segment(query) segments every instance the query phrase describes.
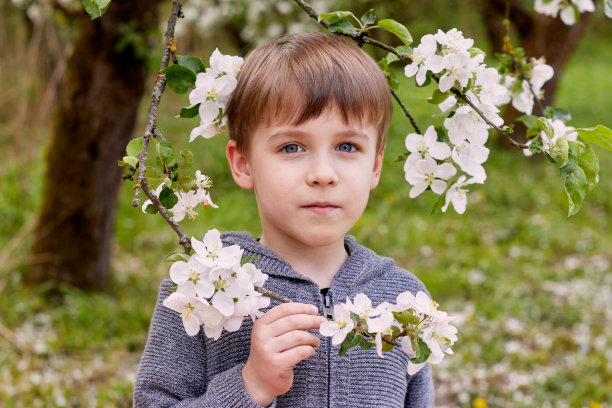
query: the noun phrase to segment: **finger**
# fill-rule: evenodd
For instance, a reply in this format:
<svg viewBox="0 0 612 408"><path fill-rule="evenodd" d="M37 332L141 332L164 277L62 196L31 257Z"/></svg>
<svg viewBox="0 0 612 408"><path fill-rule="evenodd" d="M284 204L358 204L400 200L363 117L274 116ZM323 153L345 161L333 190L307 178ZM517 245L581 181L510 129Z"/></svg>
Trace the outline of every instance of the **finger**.
<svg viewBox="0 0 612 408"><path fill-rule="evenodd" d="M303 346L298 346L285 351L279 355L288 367L293 367L301 361L314 356L315 352L315 348L311 346L307 345L301 345Z"/></svg>
<svg viewBox="0 0 612 408"><path fill-rule="evenodd" d="M291 302L292 303L284 303L274 307L267 312L260 318L258 319L261 323L268 324L277 320L285 316L296 314L303 314L314 315L318 314L318 309L316 306L308 304Z"/></svg>
<svg viewBox="0 0 612 408"><path fill-rule="evenodd" d="M294 330L277 337L273 340L275 347L276 351L281 353L290 349L293 348L304 345L310 346L315 348L320 346L320 339L313 334L305 331L299 330Z"/></svg>
<svg viewBox="0 0 612 408"><path fill-rule="evenodd" d="M296 330L306 330L319 329L322 322L326 320L324 317L304 314L295 314L291 315L285 316L267 325L267 331L269 336L276 337L288 332Z"/></svg>

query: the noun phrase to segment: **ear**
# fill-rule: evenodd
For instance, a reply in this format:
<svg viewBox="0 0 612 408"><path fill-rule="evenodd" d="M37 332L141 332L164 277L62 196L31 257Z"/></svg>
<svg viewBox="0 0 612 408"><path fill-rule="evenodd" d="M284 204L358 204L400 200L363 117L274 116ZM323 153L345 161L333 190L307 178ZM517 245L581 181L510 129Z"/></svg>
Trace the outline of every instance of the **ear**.
<svg viewBox="0 0 612 408"><path fill-rule="evenodd" d="M241 187L249 190L253 188L253 181L250 173L248 161L246 155L238 149L235 140L229 140L226 147L226 155L232 174L234 181Z"/></svg>
<svg viewBox="0 0 612 408"><path fill-rule="evenodd" d="M378 185L380 178L381 174L384 155L384 146L383 146L380 151L380 152L376 154L373 171L371 179L370 190L374 189Z"/></svg>

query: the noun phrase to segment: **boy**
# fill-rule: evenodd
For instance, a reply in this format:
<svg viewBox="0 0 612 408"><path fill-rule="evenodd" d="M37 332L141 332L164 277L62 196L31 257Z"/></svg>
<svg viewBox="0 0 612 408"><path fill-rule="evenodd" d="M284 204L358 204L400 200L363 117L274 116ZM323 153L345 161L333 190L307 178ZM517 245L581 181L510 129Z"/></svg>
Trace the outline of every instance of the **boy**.
<svg viewBox="0 0 612 408"><path fill-rule="evenodd" d="M414 293L425 288L417 278L345 235L360 217L367 203L369 192L379 183L385 139L392 112L392 105L386 79L373 60L355 45L337 36L312 33L287 36L251 53L246 60L226 110L230 135L226 153L234 180L241 188L254 189L262 228L261 238L256 240L246 233L229 232L223 235L224 245L237 244L245 250L245 256L256 256L255 264L270 276L265 287L295 302L273 306L254 323L247 319L238 332L224 332L218 340L206 339L202 332L192 338L187 335L177 313L162 306L162 301L170 294L163 283L135 385L134 406L229 407L427 407L433 405L433 390L430 367L426 367L413 376L406 374L408 356L399 350L388 353L381 360L373 350L352 349L344 356L337 356L338 348L316 331L335 302L343 302L359 293L368 294L375 306L385 301L394 302L398 293L408 290Z"/></svg>

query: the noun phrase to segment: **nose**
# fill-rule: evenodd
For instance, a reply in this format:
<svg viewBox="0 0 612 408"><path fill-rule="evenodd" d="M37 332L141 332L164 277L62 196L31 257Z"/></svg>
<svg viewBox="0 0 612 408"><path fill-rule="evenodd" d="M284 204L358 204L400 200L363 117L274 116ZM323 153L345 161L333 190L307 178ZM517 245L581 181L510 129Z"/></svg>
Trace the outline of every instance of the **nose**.
<svg viewBox="0 0 612 408"><path fill-rule="evenodd" d="M307 182L309 186L322 186L327 185L334 186L338 184L338 175L332 158L324 154L315 155L311 158L307 175Z"/></svg>

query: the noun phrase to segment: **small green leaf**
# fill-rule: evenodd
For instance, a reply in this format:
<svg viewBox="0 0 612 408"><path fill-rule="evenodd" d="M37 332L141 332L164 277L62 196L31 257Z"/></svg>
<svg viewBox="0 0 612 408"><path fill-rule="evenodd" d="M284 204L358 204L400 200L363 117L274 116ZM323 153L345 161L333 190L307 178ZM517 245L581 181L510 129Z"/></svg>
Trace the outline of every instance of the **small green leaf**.
<svg viewBox="0 0 612 408"><path fill-rule="evenodd" d="M580 161L580 147L578 142L572 141L567 142L568 148L567 160L565 165L560 169L562 175L567 176L574 172L578 166L578 162Z"/></svg>
<svg viewBox="0 0 612 408"><path fill-rule="evenodd" d="M168 143L168 142L164 140L160 140L156 145L157 152L163 164L171 164L174 160L174 150L173 146Z"/></svg>
<svg viewBox="0 0 612 408"><path fill-rule="evenodd" d="M340 347L339 353L337 354L342 355L343 355L350 349L355 347L360 344L362 336L356 334L353 332L349 332Z"/></svg>
<svg viewBox="0 0 612 408"><path fill-rule="evenodd" d="M598 177L599 169L599 162L597 157L595 153L591 147L587 147L582 153L580 158L579 165L584 171L587 183L586 193L589 193L598 184L599 176Z"/></svg>
<svg viewBox="0 0 612 408"><path fill-rule="evenodd" d="M347 17L351 17L351 16L356 19L356 17L352 12L348 11L335 11L333 12L320 14L319 17L319 22L325 20L326 20L330 23L334 23L342 19L346 19Z"/></svg>
<svg viewBox="0 0 612 408"><path fill-rule="evenodd" d="M604 0L604 12L607 17L612 18L612 0Z"/></svg>
<svg viewBox="0 0 612 408"><path fill-rule="evenodd" d="M350 316L352 320L355 324L358 324L360 319L359 317L360 316L353 312L350 312Z"/></svg>
<svg viewBox="0 0 612 408"><path fill-rule="evenodd" d="M136 168L138 164L138 158L133 156L124 156L122 161L123 161L124 164L128 164L130 166Z"/></svg>
<svg viewBox="0 0 612 408"><path fill-rule="evenodd" d="M150 204L145 208L145 212L151 214L156 214L158 211L156 207L152 204Z"/></svg>
<svg viewBox="0 0 612 408"><path fill-rule="evenodd" d="M194 156L192 152L188 149L184 149L184 150L180 152L178 159L179 171L184 172L191 171L193 167L194 160Z"/></svg>
<svg viewBox="0 0 612 408"><path fill-rule="evenodd" d="M554 130L552 126L548 120L546 120L546 118L541 117L537 119L536 120L536 125L540 130L544 131L548 138L551 140L554 138Z"/></svg>
<svg viewBox="0 0 612 408"><path fill-rule="evenodd" d="M180 112L179 117L184 118L192 118L198 115L199 111L200 103L197 104L191 107L182 108Z"/></svg>
<svg viewBox="0 0 612 408"><path fill-rule="evenodd" d="M585 196L588 185L585 174L581 167L577 167L565 180L565 188L568 198L569 205L568 216L574 215L579 211Z"/></svg>
<svg viewBox="0 0 612 408"><path fill-rule="evenodd" d="M543 143L541 139L537 138L538 139L535 139L530 143L528 148L531 153L539 153L541 152L543 147Z"/></svg>
<svg viewBox="0 0 612 408"><path fill-rule="evenodd" d="M190 258L190 256L184 253L178 252L177 253L173 253L167 256L163 259L162 263L181 261L187 262Z"/></svg>
<svg viewBox="0 0 612 408"><path fill-rule="evenodd" d="M333 33L338 31L346 33L352 33L357 32L360 30L359 29L352 25L348 20L344 19L341 19L333 23L328 26L328 30Z"/></svg>
<svg viewBox="0 0 612 408"><path fill-rule="evenodd" d="M166 80L168 85L174 92L178 94L182 94L186 93L189 89L195 86L196 76L195 72L189 68L177 64L169 66L162 71L166 76Z"/></svg>
<svg viewBox="0 0 612 408"><path fill-rule="evenodd" d="M485 52L479 48L475 47L472 47L467 50L469 53L471 57L475 57L477 55L482 55L486 56L486 52Z"/></svg>
<svg viewBox="0 0 612 408"><path fill-rule="evenodd" d="M417 343L416 352L416 356L409 360L415 364L419 364L425 362L429 357L431 353L431 351L427 345L423 340L419 338Z"/></svg>
<svg viewBox="0 0 612 408"><path fill-rule="evenodd" d="M205 72L206 69L201 59L193 56L189 56L177 55L178 64L184 67L191 69L196 74L203 72Z"/></svg>
<svg viewBox="0 0 612 408"><path fill-rule="evenodd" d="M438 89L435 89L431 97L427 98L427 101L432 104L437 105L438 105L443 102L449 97L450 93L451 92L442 92Z"/></svg>
<svg viewBox="0 0 612 408"><path fill-rule="evenodd" d="M393 350L394 346L395 345L390 344L383 340L382 343L382 351L385 352L389 352Z"/></svg>
<svg viewBox="0 0 612 408"><path fill-rule="evenodd" d="M178 198L173 190L167 187L164 187L160 193L159 198L160 201L162 205L168 209L170 209L174 207L178 201Z"/></svg>
<svg viewBox="0 0 612 408"><path fill-rule="evenodd" d="M82 3L85 10L90 16L92 20L102 16L107 10L110 4L110 0L82 0Z"/></svg>
<svg viewBox="0 0 612 408"><path fill-rule="evenodd" d="M409 152L398 155L394 162L405 162L408 157L410 153Z"/></svg>
<svg viewBox="0 0 612 408"><path fill-rule="evenodd" d="M148 164L146 170L146 177L157 181L159 180L163 180L165 177L165 175L161 168L157 166L150 164Z"/></svg>
<svg viewBox="0 0 612 408"><path fill-rule="evenodd" d="M378 27L393 33L406 45L411 45L413 41L412 37L408 30L405 26L398 22L392 19L384 19L378 22Z"/></svg>
<svg viewBox="0 0 612 408"><path fill-rule="evenodd" d="M360 19L363 25L366 26L370 25L375 23L376 19L373 8L368 11L362 15Z"/></svg>
<svg viewBox="0 0 612 408"><path fill-rule="evenodd" d="M399 60L399 57L396 57L398 56L390 52L385 57L387 64L390 64L394 62Z"/></svg>
<svg viewBox="0 0 612 408"><path fill-rule="evenodd" d="M556 108L554 109L553 118L555 120L560 120L565 123L571 120L571 113L564 109Z"/></svg>
<svg viewBox="0 0 612 408"><path fill-rule="evenodd" d="M538 118L534 115L523 115L519 117L518 116L517 120L523 123L528 129L537 128L538 128L537 121Z"/></svg>
<svg viewBox="0 0 612 408"><path fill-rule="evenodd" d="M143 141L142 137L131 139L126 148L127 155L130 156L139 156L143 146Z"/></svg>
<svg viewBox="0 0 612 408"><path fill-rule="evenodd" d="M598 125L591 128L584 128L576 129L579 135L582 139L588 143L593 143L608 150L612 151L612 130L602 125Z"/></svg>
<svg viewBox="0 0 612 408"><path fill-rule="evenodd" d="M371 342L362 337L361 336L360 347L363 349L370 349L375 346L375 342Z"/></svg>
<svg viewBox="0 0 612 408"><path fill-rule="evenodd" d="M419 319L418 316L416 316L411 312L408 310L404 310L406 311L398 312L393 312L393 314L396 320L403 325L410 324L415 325L419 323Z"/></svg>

